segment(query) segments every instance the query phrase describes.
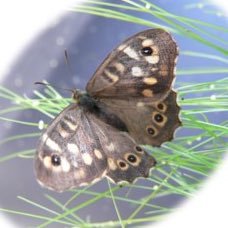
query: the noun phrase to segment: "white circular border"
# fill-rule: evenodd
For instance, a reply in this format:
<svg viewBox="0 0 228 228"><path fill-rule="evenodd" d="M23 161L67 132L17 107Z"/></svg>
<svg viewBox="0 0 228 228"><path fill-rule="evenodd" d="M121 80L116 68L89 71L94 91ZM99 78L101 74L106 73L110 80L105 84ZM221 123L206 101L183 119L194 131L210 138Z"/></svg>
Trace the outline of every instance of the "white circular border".
<svg viewBox="0 0 228 228"><path fill-rule="evenodd" d="M54 23L58 20L60 14L63 14L65 9L72 4L80 1L64 0L60 0L56 1L52 0L46 1L42 0L38 1L24 0L17 1L13 0L10 0L0 3L0 21L1 35L0 48L1 52L0 71L0 82L5 74L9 71L12 60L16 59L17 55L25 48L27 43L35 37L47 24ZM220 227L228 227L227 211L228 199L228 184L227 180L228 166L228 158L226 158L219 168L205 184L203 189L199 190L195 197L183 203L175 213L168 215L164 222L153 225L156 228L182 228L205 227L209 228ZM210 0L215 4L227 14L228 14L227 0ZM17 227L8 220L1 212L0 216L0 220L2 227Z"/></svg>

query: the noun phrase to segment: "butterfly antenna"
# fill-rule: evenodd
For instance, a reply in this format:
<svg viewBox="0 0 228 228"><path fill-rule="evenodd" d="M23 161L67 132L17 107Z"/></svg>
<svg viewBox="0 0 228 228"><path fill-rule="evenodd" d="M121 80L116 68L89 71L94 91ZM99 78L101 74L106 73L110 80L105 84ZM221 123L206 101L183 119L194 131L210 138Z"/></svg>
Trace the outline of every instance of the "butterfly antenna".
<svg viewBox="0 0 228 228"><path fill-rule="evenodd" d="M70 91L72 94L73 99L77 99L77 98L79 95L80 91L76 89L69 89L56 86L57 85L50 84L46 82L36 82L33 84L47 86L52 87L56 89L62 89L60 90ZM67 50L65 48L64 52L65 62L68 67L67 70L68 68L68 72L70 76L73 76L71 65L69 59Z"/></svg>
<svg viewBox="0 0 228 228"><path fill-rule="evenodd" d="M65 62L68 67L67 66L69 76L72 77L73 77L73 72L70 62L67 50L66 49L64 50Z"/></svg>
<svg viewBox="0 0 228 228"><path fill-rule="evenodd" d="M55 85L47 83L48 82L34 82L35 85L41 85L49 87L52 87L56 89L62 89L60 90L70 91L71 93L75 93L75 91L71 89L59 87Z"/></svg>

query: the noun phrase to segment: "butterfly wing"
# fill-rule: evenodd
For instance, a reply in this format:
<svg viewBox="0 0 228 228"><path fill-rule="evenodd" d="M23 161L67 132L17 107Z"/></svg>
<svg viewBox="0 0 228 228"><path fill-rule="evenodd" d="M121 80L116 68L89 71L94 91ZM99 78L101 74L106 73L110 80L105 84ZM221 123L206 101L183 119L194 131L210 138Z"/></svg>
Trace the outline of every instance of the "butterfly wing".
<svg viewBox="0 0 228 228"><path fill-rule="evenodd" d="M157 100L163 97L170 89L174 77L174 73L178 52L176 44L169 33L161 29L150 29L137 34L128 39L111 52L109 56L104 61L87 84L86 90L92 97L105 98L111 98L122 99L127 97L144 97L149 100Z"/></svg>
<svg viewBox="0 0 228 228"><path fill-rule="evenodd" d="M144 98L131 99L127 100L107 99L100 99L106 105L106 109L116 114L125 124L129 134L133 137L136 142L140 144L147 144L155 146L160 146L164 142L169 141L173 139L174 132L181 124L179 117L179 113L180 109L176 101L176 92L170 90L170 93L164 98L155 102L146 101Z"/></svg>
<svg viewBox="0 0 228 228"><path fill-rule="evenodd" d="M101 145L101 151L103 151L106 156L107 160L107 170L105 176L107 177L115 183L119 183L126 182L131 183L140 177L148 177L150 169L155 166L156 162L154 158L145 151L130 137L128 133L119 130L106 123L99 118L94 116L90 119L94 120L92 122L93 127L97 130L94 132L99 141Z"/></svg>
<svg viewBox="0 0 228 228"><path fill-rule="evenodd" d="M175 130L181 123L178 116L180 110L176 102L176 93L170 89L175 76L174 74L178 53L178 49L176 44L169 33L161 29L151 29L137 34L125 41L110 54L99 68L87 85L87 91L90 95L106 105L109 109L109 113L115 113L122 121L126 126L127 130L131 136L135 139L137 143L158 146L164 142L172 139Z"/></svg>
<svg viewBox="0 0 228 228"><path fill-rule="evenodd" d="M173 81L176 61L178 53L177 47L170 34L160 29L152 29L137 34L127 40L113 51L105 60L88 83L86 89L88 94L84 97L84 101L89 100L92 106L82 102L84 96L79 96L79 104L72 104L67 108L56 118L42 135L39 141L35 158L35 170L38 181L44 186L57 191L63 191L75 187L90 184L106 176L116 183L124 181L132 182L139 177L147 177L151 168L156 164L155 159L137 145L138 143L158 146L163 142L171 139L174 131L181 123L178 117L179 109L176 102L176 93L170 90Z"/></svg>
<svg viewBox="0 0 228 228"><path fill-rule="evenodd" d="M35 158L35 171L37 179L41 185L60 192L75 187L85 185L94 181L98 180L103 176L107 166L107 159L98 159L93 156L95 148L99 149L100 145L98 140L94 138L90 128L90 125L82 109L76 104L71 104L68 108L63 110L49 126L46 131L42 135L39 141Z"/></svg>
<svg viewBox="0 0 228 228"><path fill-rule="evenodd" d="M93 113L88 112L74 103L63 111L50 125L40 138L35 158L35 171L37 179L41 185L53 190L61 192L75 187L87 185L95 182L106 176L115 182L126 181L131 182L138 177L145 177L149 175L149 169L155 165L155 160L140 148L128 134L120 131L105 123Z"/></svg>

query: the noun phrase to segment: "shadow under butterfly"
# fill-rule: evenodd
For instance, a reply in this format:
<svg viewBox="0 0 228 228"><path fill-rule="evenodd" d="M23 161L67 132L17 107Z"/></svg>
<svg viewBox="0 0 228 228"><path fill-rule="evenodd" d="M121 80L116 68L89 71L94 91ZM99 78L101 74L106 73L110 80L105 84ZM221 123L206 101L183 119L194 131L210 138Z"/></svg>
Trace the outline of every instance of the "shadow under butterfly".
<svg viewBox="0 0 228 228"><path fill-rule="evenodd" d="M61 192L69 189L94 183L103 177L107 177L115 183L132 182L141 177L148 177L150 171L156 164L155 158L142 149L138 144L146 144L154 146L159 146L164 142L172 140L174 132L181 124L179 117L180 109L176 101L176 93L172 89L172 84L175 76L174 72L178 53L177 45L169 33L161 29L151 29L139 33L126 40L110 53L95 73L86 86L86 93L75 89L74 96L75 102L70 105L59 114L40 137L35 158L35 171L38 182L43 186L53 190Z"/></svg>

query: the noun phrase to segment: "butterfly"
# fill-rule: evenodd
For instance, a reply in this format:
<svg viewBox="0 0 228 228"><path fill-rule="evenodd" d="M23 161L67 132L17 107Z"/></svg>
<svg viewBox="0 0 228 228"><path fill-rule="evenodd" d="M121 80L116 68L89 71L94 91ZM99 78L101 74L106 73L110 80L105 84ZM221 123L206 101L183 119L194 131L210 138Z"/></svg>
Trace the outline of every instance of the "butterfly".
<svg viewBox="0 0 228 228"><path fill-rule="evenodd" d="M73 188L95 183L105 177L118 184L124 182L132 183L140 177L148 177L151 169L157 164L155 158L139 145L144 144L159 146L164 142L172 140L175 131L181 124L179 117L180 109L176 101L176 92L172 90L172 85L175 75L175 69L178 53L178 47L169 33L161 29L151 29L139 33L126 40L110 53L94 74L87 84L85 93L75 89L74 96L74 102L64 109L53 121L42 134L38 142L34 165L36 177L40 184L52 190L60 192Z"/></svg>

